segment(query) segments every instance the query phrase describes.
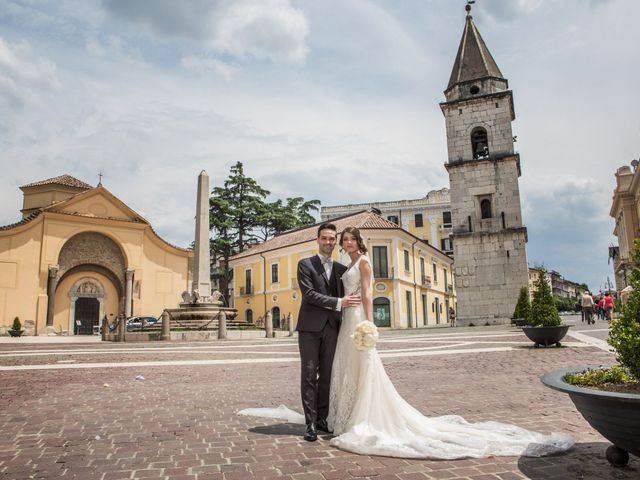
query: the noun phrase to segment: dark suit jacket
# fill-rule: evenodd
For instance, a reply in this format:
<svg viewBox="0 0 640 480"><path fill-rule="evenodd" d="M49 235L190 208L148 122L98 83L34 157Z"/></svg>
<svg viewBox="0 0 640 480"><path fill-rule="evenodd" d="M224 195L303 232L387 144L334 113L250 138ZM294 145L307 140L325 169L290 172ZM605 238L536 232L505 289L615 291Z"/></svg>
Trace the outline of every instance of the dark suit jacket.
<svg viewBox="0 0 640 480"><path fill-rule="evenodd" d="M318 332L322 330L331 317L339 326L341 312L336 310L338 298L330 295L330 284L326 277L324 268L319 257L315 255L298 261L297 278L302 297L296 330L301 331ZM332 277L336 277L339 298L343 296L343 286L340 278L347 268L338 262L333 262Z"/></svg>

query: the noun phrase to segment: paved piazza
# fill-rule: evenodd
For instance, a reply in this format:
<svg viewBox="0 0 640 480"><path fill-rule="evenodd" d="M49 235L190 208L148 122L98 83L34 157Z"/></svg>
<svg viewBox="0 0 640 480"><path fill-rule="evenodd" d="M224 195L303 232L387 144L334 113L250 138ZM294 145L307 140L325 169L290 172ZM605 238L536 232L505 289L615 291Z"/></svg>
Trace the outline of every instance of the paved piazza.
<svg viewBox="0 0 640 480"><path fill-rule="evenodd" d="M299 368L296 339L251 340L198 343L105 344L92 339L67 339L53 343L3 338L0 344L0 479L37 479L41 478L114 479L234 480L251 479L331 480L357 478L387 480L458 479L474 480L551 479L640 479L640 459L632 457L628 467L620 469L609 466L603 455L608 443L582 419L567 396L544 387L538 378L545 372L566 366L606 363L615 360L606 347L607 324L601 321L587 328L578 320L561 348L536 348L514 327L485 327L386 332L378 344L388 373L403 397L426 415L460 414L470 421L498 420L541 431L565 431L575 436L578 444L567 454L539 459L507 457L450 461L424 461L354 455L329 447L327 435L312 444L302 441L303 427L272 420L237 416L236 411L248 407L286 405L300 412L298 384Z"/></svg>

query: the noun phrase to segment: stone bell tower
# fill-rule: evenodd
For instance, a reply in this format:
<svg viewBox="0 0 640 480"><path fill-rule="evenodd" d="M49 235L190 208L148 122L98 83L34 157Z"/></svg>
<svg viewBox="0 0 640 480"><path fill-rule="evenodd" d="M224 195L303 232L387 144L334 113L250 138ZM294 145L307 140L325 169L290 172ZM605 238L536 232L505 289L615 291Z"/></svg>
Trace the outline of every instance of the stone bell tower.
<svg viewBox="0 0 640 480"><path fill-rule="evenodd" d="M519 154L514 152L514 141L511 124L515 117L512 92L476 27L468 4L464 30L445 95L446 101L439 105L445 117L448 151L448 161L445 166L449 174L452 211L455 276L457 296L457 323L462 326L467 325L503 324L509 322L516 304L520 288L528 285L528 267L526 255L527 230L522 220L518 179L521 173Z"/></svg>

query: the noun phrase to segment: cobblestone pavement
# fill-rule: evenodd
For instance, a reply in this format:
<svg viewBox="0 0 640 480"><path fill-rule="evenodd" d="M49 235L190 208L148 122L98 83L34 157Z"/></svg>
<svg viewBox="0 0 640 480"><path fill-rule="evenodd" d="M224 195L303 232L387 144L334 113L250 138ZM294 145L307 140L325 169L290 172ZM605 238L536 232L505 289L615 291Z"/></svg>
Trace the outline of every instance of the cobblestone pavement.
<svg viewBox="0 0 640 480"><path fill-rule="evenodd" d="M385 480L452 479L464 480L561 479L640 479L640 459L633 457L625 469L610 467L603 456L608 443L582 419L567 396L547 388L538 379L545 372L566 366L613 362L614 356L601 347L608 325L583 326L578 319L574 337L567 337L562 348L534 348L519 330L511 327L480 327L385 333L378 345L390 377L406 400L427 415L460 414L470 421L497 420L544 432L555 431L569 432L578 440L575 448L566 454L538 459L509 457L447 461L410 460L355 455L329 447L327 435L312 444L302 441L303 427L276 421L235 415L242 408L284 404L299 411L299 364L295 339L254 340L199 343L141 344L35 344L0 343L0 480L34 478L223 480L250 479L331 480L359 478Z"/></svg>

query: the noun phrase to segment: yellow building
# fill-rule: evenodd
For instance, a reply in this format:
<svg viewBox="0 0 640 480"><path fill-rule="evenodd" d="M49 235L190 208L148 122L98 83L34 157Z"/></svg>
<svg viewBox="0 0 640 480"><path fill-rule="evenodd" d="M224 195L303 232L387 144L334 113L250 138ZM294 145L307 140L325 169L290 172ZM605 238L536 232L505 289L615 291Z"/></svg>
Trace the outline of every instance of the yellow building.
<svg viewBox="0 0 640 480"><path fill-rule="evenodd" d="M631 252L634 246L634 240L640 236L640 203L638 199L640 195L640 174L637 173L637 161L632 170L629 166L619 167L615 174L616 184L613 194L612 204L610 210L610 216L616 221L613 233L618 238L618 247L610 247L609 255L613 262L616 290L619 292L629 285L629 275L632 269L632 263Z"/></svg>
<svg viewBox="0 0 640 480"><path fill-rule="evenodd" d="M374 320L378 326L396 328L414 328L447 323L449 306L455 307L455 296L451 273L454 259L390 221L371 211L362 211L331 220L340 232L349 225L359 228L366 243L373 264L375 281L373 290ZM271 310L275 329L284 327L284 320L290 312L295 326L300 303L300 293L297 281L297 264L300 259L317 254L317 225L284 233L231 258L230 266L233 270L233 296L234 306L238 311L238 318L254 322ZM334 252L334 259L346 265L350 262L348 257L337 248Z"/></svg>
<svg viewBox="0 0 640 480"><path fill-rule="evenodd" d="M183 291L188 289L190 251L170 245L159 237L148 222L102 186L93 187L69 175L58 177L21 186L24 196L21 222L0 227L0 327L3 331L10 327L15 317L19 317L28 334L60 333L77 334L94 334L99 321L105 317L112 321L119 315L159 315L165 307L176 306Z"/></svg>
<svg viewBox="0 0 640 480"><path fill-rule="evenodd" d="M453 256L453 246L451 238L452 229L450 192L448 188L443 188L439 190L432 190L424 197L416 199L331 206L322 206L321 211L321 221L329 221L334 218L354 213L367 209L372 209L388 220L399 225L404 229L417 237L438 248L448 255Z"/></svg>

